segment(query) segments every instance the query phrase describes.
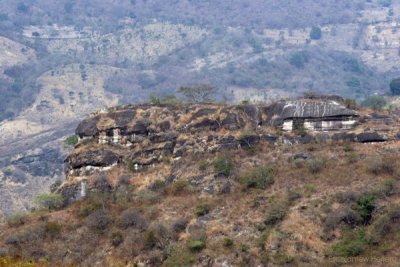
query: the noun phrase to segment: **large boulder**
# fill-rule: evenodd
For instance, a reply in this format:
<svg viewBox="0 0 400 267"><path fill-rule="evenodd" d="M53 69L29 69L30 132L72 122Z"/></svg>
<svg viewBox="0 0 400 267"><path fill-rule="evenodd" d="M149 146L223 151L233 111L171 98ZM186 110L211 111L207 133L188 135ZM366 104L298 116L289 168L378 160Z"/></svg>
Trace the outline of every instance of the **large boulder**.
<svg viewBox="0 0 400 267"><path fill-rule="evenodd" d="M119 157L115 153L110 150L106 149L90 149L85 151L84 151L70 155L66 160L66 161L72 169L77 169L83 167L89 166L96 167L107 167L115 165L119 162Z"/></svg>
<svg viewBox="0 0 400 267"><path fill-rule="evenodd" d="M115 121L115 127L118 128L126 128L128 124L130 124L134 119L136 114L135 110L129 109L128 110L116 112L110 115L112 116L112 117Z"/></svg>
<svg viewBox="0 0 400 267"><path fill-rule="evenodd" d="M385 136L377 132L365 132L357 135L357 141L363 143L380 142L384 142L388 140L389 139Z"/></svg>
<svg viewBox="0 0 400 267"><path fill-rule="evenodd" d="M78 136L81 138L90 137L94 137L98 135L99 133L98 129L97 128L97 123L99 122L100 118L100 116L97 116L89 118L83 120L78 126L75 132L77 136Z"/></svg>

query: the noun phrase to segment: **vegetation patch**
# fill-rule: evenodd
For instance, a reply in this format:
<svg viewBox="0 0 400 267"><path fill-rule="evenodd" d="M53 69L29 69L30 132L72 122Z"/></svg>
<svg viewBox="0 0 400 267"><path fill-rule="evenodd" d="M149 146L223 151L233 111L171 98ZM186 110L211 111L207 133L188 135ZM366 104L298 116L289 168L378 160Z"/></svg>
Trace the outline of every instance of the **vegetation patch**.
<svg viewBox="0 0 400 267"><path fill-rule="evenodd" d="M248 188L266 189L274 183L274 177L273 179L274 172L272 167L267 164L264 164L266 165L256 167L240 178L240 183L244 184Z"/></svg>
<svg viewBox="0 0 400 267"><path fill-rule="evenodd" d="M46 194L41 194L36 197L35 202L40 208L46 209L50 210L57 209L61 208L64 204L64 197L57 193L52 193L48 194L44 193Z"/></svg>
<svg viewBox="0 0 400 267"><path fill-rule="evenodd" d="M309 161L308 159L307 165L309 172L313 174L317 174L317 173L321 172L325 165L325 161L322 159L310 159Z"/></svg>
<svg viewBox="0 0 400 267"><path fill-rule="evenodd" d="M234 163L231 157L223 155L222 156L218 156L214 161L213 164L215 172L222 175L229 176L232 172L234 168Z"/></svg>
<svg viewBox="0 0 400 267"><path fill-rule="evenodd" d="M78 144L79 141L77 136L76 135L72 135L72 136L67 137L64 141L65 144L70 146L74 146Z"/></svg>
<svg viewBox="0 0 400 267"><path fill-rule="evenodd" d="M350 257L358 256L362 254L365 250L367 248L367 244L365 230L364 228L356 228L358 229L346 230L342 239L342 240L336 243L332 246L333 255L337 256Z"/></svg>

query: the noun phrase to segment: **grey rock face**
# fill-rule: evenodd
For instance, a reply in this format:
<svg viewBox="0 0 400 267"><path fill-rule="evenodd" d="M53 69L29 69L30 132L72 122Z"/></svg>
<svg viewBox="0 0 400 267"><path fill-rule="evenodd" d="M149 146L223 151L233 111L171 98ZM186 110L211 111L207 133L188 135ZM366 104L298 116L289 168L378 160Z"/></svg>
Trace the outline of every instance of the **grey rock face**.
<svg viewBox="0 0 400 267"><path fill-rule="evenodd" d="M77 136L81 137L79 138L89 137L93 137L97 135L98 133L97 124L100 118L99 116L95 116L97 117L89 118L88 118L82 121L78 126L75 132Z"/></svg>
<svg viewBox="0 0 400 267"><path fill-rule="evenodd" d="M357 135L357 141L363 143L381 142L384 142L388 140L386 136L383 135L376 132L364 132L366 133L361 133Z"/></svg>
<svg viewBox="0 0 400 267"><path fill-rule="evenodd" d="M89 150L81 153L75 154L70 155L66 160L66 161L72 168L76 169L87 166L100 167L105 167L113 165L118 163L119 157L111 151L106 149L101 149L97 150Z"/></svg>

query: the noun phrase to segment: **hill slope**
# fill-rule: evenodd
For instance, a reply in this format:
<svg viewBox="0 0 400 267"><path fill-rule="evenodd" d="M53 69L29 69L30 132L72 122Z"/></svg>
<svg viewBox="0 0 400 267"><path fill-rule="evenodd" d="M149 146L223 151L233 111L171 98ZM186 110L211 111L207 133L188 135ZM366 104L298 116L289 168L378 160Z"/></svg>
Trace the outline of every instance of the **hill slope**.
<svg viewBox="0 0 400 267"><path fill-rule="evenodd" d="M398 114L377 114L363 109L355 113L345 109L335 109L331 114L357 116L358 124L354 129L326 133L309 131L282 132L281 128L269 125L274 121L279 122L279 113L285 118L289 115L275 106L235 106L210 104L185 106L157 106L145 105L120 107L94 114L81 122L75 132L82 138L67 160L67 180L58 190L71 205L61 208L57 193L40 202L43 207L56 208L52 211L39 210L31 214L10 216L0 227L0 250L3 262L22 262L27 259L61 266L70 264L97 266L139 265L154 266L246 266L313 265L334 266L354 256L351 266L392 266L398 257L399 176ZM325 100L303 100L298 103L322 103L314 106L324 106Z"/></svg>

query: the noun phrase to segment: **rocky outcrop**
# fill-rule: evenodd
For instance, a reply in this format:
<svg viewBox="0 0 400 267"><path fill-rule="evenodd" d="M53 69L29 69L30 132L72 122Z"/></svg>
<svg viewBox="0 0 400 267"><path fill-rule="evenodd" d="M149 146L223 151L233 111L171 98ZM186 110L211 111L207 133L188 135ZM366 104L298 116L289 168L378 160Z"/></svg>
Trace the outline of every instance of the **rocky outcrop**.
<svg viewBox="0 0 400 267"><path fill-rule="evenodd" d="M382 142L386 142L388 139L388 137L383 134L381 134L377 132L365 132L357 135L357 141L363 143Z"/></svg>
<svg viewBox="0 0 400 267"><path fill-rule="evenodd" d="M119 107L91 115L80 123L76 131L79 142L74 151L66 160L66 167L67 179L63 186L71 186L75 180L79 183L96 173L108 170L118 165L122 165L133 171L138 171L155 166L163 162L177 162L183 157L205 153L215 153L222 150L232 150L242 148L250 148L261 145L287 145L304 144L316 142L358 142L362 143L381 142L397 139L397 131L393 134L389 129L377 130L371 130L371 121L358 122L358 115L355 111L350 110L333 100L300 99L291 101L281 101L269 106L249 105L196 104L175 106L131 105ZM297 123L302 123L301 127L295 131L281 133L280 129L285 129L289 120L293 126ZM368 115L368 116L388 120L386 116ZM74 192L79 192L78 188L83 187L74 185Z"/></svg>
<svg viewBox="0 0 400 267"><path fill-rule="evenodd" d="M69 171L69 175L87 175L91 174L95 170L100 170L114 166L118 164L119 160L119 156L109 149L99 148L100 149L91 148L86 151L81 151L74 153L67 157L65 161L67 165Z"/></svg>

